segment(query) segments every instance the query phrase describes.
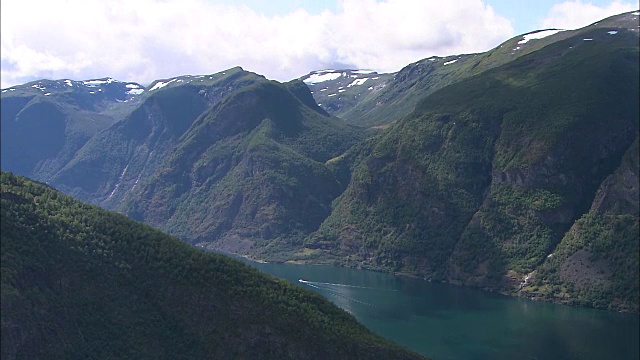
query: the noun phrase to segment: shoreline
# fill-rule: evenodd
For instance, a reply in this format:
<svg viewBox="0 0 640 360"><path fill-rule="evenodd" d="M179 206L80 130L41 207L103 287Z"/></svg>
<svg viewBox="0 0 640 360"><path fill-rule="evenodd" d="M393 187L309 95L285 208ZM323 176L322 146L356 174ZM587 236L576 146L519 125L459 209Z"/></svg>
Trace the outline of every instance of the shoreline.
<svg viewBox="0 0 640 360"><path fill-rule="evenodd" d="M335 266L345 268L350 268L360 270L365 270L389 274L394 276L417 279L423 280L427 282L433 282L464 287L484 291L489 293L500 294L508 297L515 298L525 299L538 302L544 302L573 307L592 309L623 314L633 314L640 315L640 312L630 311L623 309L611 309L575 304L571 304L567 298L559 299L554 297L550 298L545 298L541 295L527 295L527 293L521 293L519 289L512 292L499 289L494 289L483 287L462 284L450 281L433 280L413 273L388 271L383 269L373 267L353 266L349 266L327 262L312 262L307 260L268 261L263 259L259 259L253 256L234 253L216 252L225 255L231 255L243 258L254 263L267 264L272 263L279 264L302 265L325 266Z"/></svg>

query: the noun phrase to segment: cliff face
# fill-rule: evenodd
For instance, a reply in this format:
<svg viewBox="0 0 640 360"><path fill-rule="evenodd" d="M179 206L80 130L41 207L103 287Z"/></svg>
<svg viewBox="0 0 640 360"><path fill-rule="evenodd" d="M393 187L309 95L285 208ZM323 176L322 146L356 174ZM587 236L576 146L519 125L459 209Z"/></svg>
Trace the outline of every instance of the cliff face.
<svg viewBox="0 0 640 360"><path fill-rule="evenodd" d="M639 214L638 205L639 192L638 187L639 158L638 137L626 152L619 167L603 181L596 194L589 212L581 216L564 236L555 251L548 255L546 260L532 275L522 290L525 295L567 303L638 312L639 292L637 279L640 277L638 255Z"/></svg>

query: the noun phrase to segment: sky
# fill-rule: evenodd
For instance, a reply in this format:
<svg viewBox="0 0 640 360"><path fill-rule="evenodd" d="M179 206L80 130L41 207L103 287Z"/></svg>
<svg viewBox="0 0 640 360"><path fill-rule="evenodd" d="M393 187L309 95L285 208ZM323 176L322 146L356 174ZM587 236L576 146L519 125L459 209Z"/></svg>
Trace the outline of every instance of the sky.
<svg viewBox="0 0 640 360"><path fill-rule="evenodd" d="M4 88L40 79L65 79L82 80L109 77L124 81L134 81L145 85L156 79L165 79L180 75L212 74L238 65L277 81L287 81L320 69L369 69L381 72L394 72L411 63L434 55L443 56L487 51L514 36L536 30L549 28L576 29L612 15L639 9L636 1L615 0L573 1L541 0L413 0L165 0L3 0L0 4L0 87Z"/></svg>

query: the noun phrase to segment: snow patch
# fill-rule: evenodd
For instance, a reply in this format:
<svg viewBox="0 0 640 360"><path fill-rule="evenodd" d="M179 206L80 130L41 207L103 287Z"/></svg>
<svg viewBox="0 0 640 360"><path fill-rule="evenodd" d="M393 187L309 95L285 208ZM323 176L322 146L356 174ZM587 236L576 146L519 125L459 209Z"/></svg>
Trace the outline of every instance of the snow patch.
<svg viewBox="0 0 640 360"><path fill-rule="evenodd" d="M618 31L608 31L607 33L611 35L614 35L618 33Z"/></svg>
<svg viewBox="0 0 640 360"><path fill-rule="evenodd" d="M323 92L321 91L327 91L328 89L329 88L324 88L319 91Z"/></svg>
<svg viewBox="0 0 640 360"><path fill-rule="evenodd" d="M347 90L341 89L337 90L340 92L344 92Z"/></svg>
<svg viewBox="0 0 640 360"><path fill-rule="evenodd" d="M455 60L448 61L442 64L445 66L456 62L458 59L453 59Z"/></svg>
<svg viewBox="0 0 640 360"><path fill-rule="evenodd" d="M71 80L65 80L64 83L71 87L73 87L73 85Z"/></svg>
<svg viewBox="0 0 640 360"><path fill-rule="evenodd" d="M51 93L45 93L44 96L48 96L52 94Z"/></svg>
<svg viewBox="0 0 640 360"><path fill-rule="evenodd" d="M356 71L352 71L352 73L359 74L370 74L376 72L372 70L354 70Z"/></svg>
<svg viewBox="0 0 640 360"><path fill-rule="evenodd" d="M594 39L590 38L584 38L583 41L591 41Z"/></svg>
<svg viewBox="0 0 640 360"><path fill-rule="evenodd" d="M524 44L528 42L529 40L540 39L553 35L564 30L543 30L533 33L524 35L522 40L517 42L519 43L517 44Z"/></svg>
<svg viewBox="0 0 640 360"><path fill-rule="evenodd" d="M46 90L46 88L38 84L33 85L30 87L35 88L36 88L42 91Z"/></svg>
<svg viewBox="0 0 640 360"><path fill-rule="evenodd" d="M378 77L374 77L370 79L375 80L379 79L379 77Z"/></svg>
<svg viewBox="0 0 640 360"><path fill-rule="evenodd" d="M161 88L166 86L172 82L177 80L177 78L175 78L169 81L165 82L160 81L153 86L149 91L153 91Z"/></svg>
<svg viewBox="0 0 640 360"><path fill-rule="evenodd" d="M639 16L640 14L640 12L635 12L633 13L632 14L632 15L637 16Z"/></svg>
<svg viewBox="0 0 640 360"><path fill-rule="evenodd" d="M132 89L127 92L129 94L138 95L144 92L144 89L139 88L137 89Z"/></svg>
<svg viewBox="0 0 640 360"><path fill-rule="evenodd" d="M126 84L125 87L131 89L136 89L142 87L136 84Z"/></svg>
<svg viewBox="0 0 640 360"><path fill-rule="evenodd" d="M368 87L368 90L373 90L373 89L372 85L371 87Z"/></svg>
<svg viewBox="0 0 640 360"><path fill-rule="evenodd" d="M346 86L348 87L361 85L365 83L368 79L369 78L363 78L361 79L357 79L353 81L353 82Z"/></svg>
<svg viewBox="0 0 640 360"><path fill-rule="evenodd" d="M98 79L92 80L83 81L83 84L90 87L96 87L103 84L107 84L117 81L112 78L107 78L106 80L102 80Z"/></svg>
<svg viewBox="0 0 640 360"><path fill-rule="evenodd" d="M309 76L309 78L305 79L303 82L307 84L314 84L327 81L334 80L342 76L342 74L340 73L314 73Z"/></svg>
<svg viewBox="0 0 640 360"><path fill-rule="evenodd" d="M329 94L328 97L331 97L336 95L334 92L333 94Z"/></svg>

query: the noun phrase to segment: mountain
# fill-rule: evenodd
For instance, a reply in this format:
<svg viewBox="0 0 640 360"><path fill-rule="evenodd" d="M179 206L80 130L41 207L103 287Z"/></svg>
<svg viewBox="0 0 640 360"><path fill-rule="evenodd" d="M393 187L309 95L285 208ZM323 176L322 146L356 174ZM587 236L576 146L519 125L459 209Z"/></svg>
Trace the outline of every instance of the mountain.
<svg viewBox="0 0 640 360"><path fill-rule="evenodd" d="M306 246L315 258L324 257L352 266L362 266L414 274L433 279L503 291L516 295L532 281L537 269L548 269L541 276L539 288L550 282L554 288L540 291L546 298L638 312L638 281L637 252L626 252L638 248L637 225L637 209L620 203L637 204L637 181L637 162L626 160L629 165L615 173L638 137L638 33L633 14L624 14L609 20L620 27L589 27L514 60L441 88L422 99L411 113L391 126L356 154L350 154L351 181L345 192L335 201L332 214L307 241ZM567 258L576 261L584 259L599 263L601 281L585 282L568 275L557 278L547 274L566 265L545 265L546 261L561 261ZM598 301L590 301L575 291L594 292L600 288ZM601 236L591 232L598 231L610 240L601 239L600 248L584 239ZM564 249L561 256L552 255L556 249ZM586 234L575 233L587 227ZM622 266L626 271L613 273Z"/></svg>
<svg viewBox="0 0 640 360"><path fill-rule="evenodd" d="M330 212L332 200L339 196L346 184L342 184L325 162L341 154L362 138L360 131L331 117L314 103L308 89L299 81L284 84L263 80L237 90L210 108L195 120L158 166L154 173L129 192L121 205L117 208L132 217L162 228L192 243L211 248L246 254L252 252L279 254L284 248L301 247L303 237L317 228Z"/></svg>
<svg viewBox="0 0 640 360"><path fill-rule="evenodd" d="M408 65L396 73L390 74L375 74L379 81L374 85L370 78L368 84L374 87L368 92L351 97L337 92L332 82L339 72L343 78L352 73L330 70L314 72L302 78L309 86L317 102L334 115L351 124L370 127L383 127L408 115L422 98L441 88L473 76L515 60L522 56L535 52L553 43L597 28L609 31L620 27L637 32L637 16L627 12L627 15L607 18L581 29L570 31L555 29L538 30L511 38L490 51L482 53L454 55L441 57L433 56ZM329 84L329 90L322 92L323 84ZM337 93L337 97L327 98L327 93ZM313 83L314 77L325 81Z"/></svg>
<svg viewBox="0 0 640 360"><path fill-rule="evenodd" d="M373 334L351 316L318 295L281 280L275 279L237 261L191 247L177 239L122 216L79 202L44 185L2 171L1 176L2 305L1 354L3 359L26 358L135 358L172 359L176 358L257 359L417 359L422 357L404 350Z"/></svg>
<svg viewBox="0 0 640 360"><path fill-rule="evenodd" d="M139 179L144 179L152 175L174 145L178 143L181 136L188 130L192 123L210 107L219 102L226 96L238 89L264 79L263 77L244 71L240 68L234 68L214 75L191 77L186 76L163 80L154 81L126 112L122 112L116 122L96 134L79 149L63 168L51 175L47 182L57 188L82 200L109 207L118 202L124 195L126 191L134 187Z"/></svg>

